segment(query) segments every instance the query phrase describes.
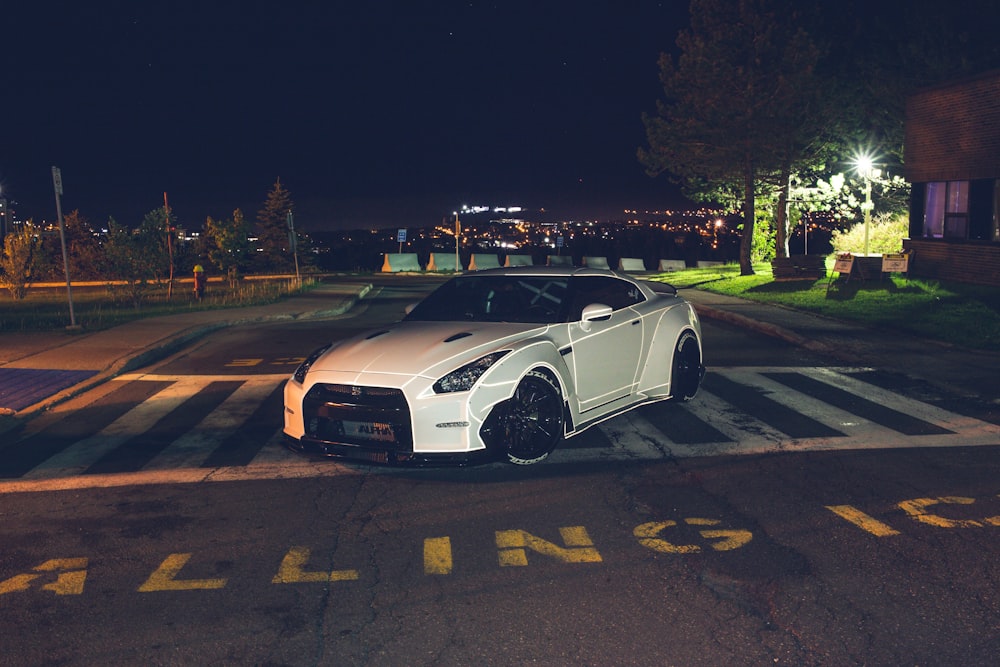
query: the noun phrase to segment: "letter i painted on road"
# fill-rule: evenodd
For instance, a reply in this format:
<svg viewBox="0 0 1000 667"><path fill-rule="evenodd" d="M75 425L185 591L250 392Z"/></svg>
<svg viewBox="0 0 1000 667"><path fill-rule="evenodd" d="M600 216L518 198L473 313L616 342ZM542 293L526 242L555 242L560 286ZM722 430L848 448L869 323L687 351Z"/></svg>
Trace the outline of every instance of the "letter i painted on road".
<svg viewBox="0 0 1000 667"><path fill-rule="evenodd" d="M428 575L446 575L451 573L453 567L451 542L449 537L440 537L436 538L426 538L424 541L424 572Z"/></svg>

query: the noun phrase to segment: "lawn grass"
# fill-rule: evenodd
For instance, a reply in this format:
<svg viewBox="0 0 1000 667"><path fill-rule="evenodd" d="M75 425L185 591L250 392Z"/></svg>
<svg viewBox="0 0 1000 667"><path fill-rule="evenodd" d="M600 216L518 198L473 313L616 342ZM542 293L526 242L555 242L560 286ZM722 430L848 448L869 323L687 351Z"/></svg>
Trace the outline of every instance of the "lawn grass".
<svg viewBox="0 0 1000 667"><path fill-rule="evenodd" d="M242 307L272 303L288 295L311 287L309 282L299 288L292 279L243 281L234 291L224 284L213 283L201 301L195 300L190 291L190 285L176 284L169 298L167 284L152 285L139 308L124 300L111 287L73 287L73 311L76 324L87 330L102 330L137 319L181 313ZM25 332L61 330L72 324L66 288L29 289L25 300L13 300L0 293L0 332Z"/></svg>
<svg viewBox="0 0 1000 667"><path fill-rule="evenodd" d="M774 281L769 264L755 266L756 275L742 277L736 264L657 275L654 279L667 281L679 287L693 287L755 301L776 304L833 317L909 333L973 349L1000 351L1000 290L990 287L906 278L897 274L867 281L856 279L849 281L824 279L816 281Z"/></svg>

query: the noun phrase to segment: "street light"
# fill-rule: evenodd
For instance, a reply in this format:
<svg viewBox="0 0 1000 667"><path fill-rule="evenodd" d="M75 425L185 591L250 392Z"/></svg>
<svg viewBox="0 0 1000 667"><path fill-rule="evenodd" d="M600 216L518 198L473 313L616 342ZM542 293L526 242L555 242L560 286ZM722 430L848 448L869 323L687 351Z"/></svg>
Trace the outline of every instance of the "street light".
<svg viewBox="0 0 1000 667"><path fill-rule="evenodd" d="M459 218L458 212L454 212L455 218L455 268L456 272L461 272L461 264L459 250L461 230L461 224Z"/></svg>
<svg viewBox="0 0 1000 667"><path fill-rule="evenodd" d="M869 232L871 220L871 214L873 207L871 198L872 184L872 180L881 176L881 170L874 167L872 158L867 154L860 154L854 160L856 173L865 181L865 201L862 207L864 220L864 254L866 257L869 253Z"/></svg>

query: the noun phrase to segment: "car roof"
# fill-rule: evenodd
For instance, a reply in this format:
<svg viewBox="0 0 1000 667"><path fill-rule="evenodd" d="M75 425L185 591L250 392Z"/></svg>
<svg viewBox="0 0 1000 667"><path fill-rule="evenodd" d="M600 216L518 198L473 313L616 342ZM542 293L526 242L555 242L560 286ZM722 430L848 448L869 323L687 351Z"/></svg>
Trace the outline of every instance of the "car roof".
<svg viewBox="0 0 1000 667"><path fill-rule="evenodd" d="M616 277L635 282L633 277L608 269L566 266L522 266L518 267L505 267L482 270L464 273L464 276L480 275L505 276L503 275L522 276L527 275L557 277L584 276L599 276Z"/></svg>

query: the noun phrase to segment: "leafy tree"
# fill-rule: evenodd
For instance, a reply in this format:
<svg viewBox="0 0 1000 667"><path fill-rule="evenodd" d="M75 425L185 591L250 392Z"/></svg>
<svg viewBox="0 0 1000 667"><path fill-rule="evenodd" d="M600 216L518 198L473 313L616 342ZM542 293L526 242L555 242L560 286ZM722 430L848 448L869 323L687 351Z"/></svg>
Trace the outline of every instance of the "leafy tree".
<svg viewBox="0 0 1000 667"><path fill-rule="evenodd" d="M165 210L161 208L147 214L138 228L134 229L120 225L111 219L108 224L108 233L104 243L104 253L108 278L125 283L122 288L112 287L113 291L122 291L125 297L137 310L145 299L151 282L163 279L168 268L168 252L164 233L165 225Z"/></svg>
<svg viewBox="0 0 1000 667"><path fill-rule="evenodd" d="M872 220L869 230L869 246L870 252L878 254L901 252L902 244L902 239L908 235L908 216L904 214L887 214L879 214ZM864 246L864 224L857 224L844 231L834 231L831 241L834 251L860 253Z"/></svg>
<svg viewBox="0 0 1000 667"><path fill-rule="evenodd" d="M806 32L794 25L792 7L780 0L692 0L690 5L691 27L678 35L677 44L681 52L676 62L670 55L662 54L659 62L665 99L659 102L656 115L643 114L649 148L639 148L638 157L652 176L668 171L695 198L736 199L744 212L739 261L742 275L752 274L752 248L757 197L766 193L769 183L761 177L778 175L777 184L787 194L787 185L798 162L814 158L807 128L820 125L819 87L812 79L819 52Z"/></svg>
<svg viewBox="0 0 1000 667"><path fill-rule="evenodd" d="M292 258L289 247L289 233L287 223L287 217L293 206L290 194L277 178L257 216L258 239L263 252L265 269L269 270L286 271L292 267Z"/></svg>
<svg viewBox="0 0 1000 667"><path fill-rule="evenodd" d="M14 226L5 236L3 240L2 255L0 255L0 286L5 287L10 293L12 298L16 300L24 299L31 281L36 258L36 251L39 231L30 220L23 224Z"/></svg>
<svg viewBox="0 0 1000 667"><path fill-rule="evenodd" d="M810 186L794 178L791 191L797 209L804 211L832 213L835 219L846 220L856 219L860 216L864 199L864 180L859 177L848 178L848 174L842 173L831 174L828 178L817 178ZM910 189L908 183L899 175L880 173L872 178L872 193L873 215L895 215L904 213L908 210Z"/></svg>
<svg viewBox="0 0 1000 667"><path fill-rule="evenodd" d="M250 258L252 247L249 239L251 227L240 209L235 209L231 219L217 221L210 217L207 218L205 226L206 248L209 260L229 277L231 287L235 288L236 281L241 273L246 270Z"/></svg>
<svg viewBox="0 0 1000 667"><path fill-rule="evenodd" d="M100 279L100 270L102 250L98 238L88 220L76 209L64 216L64 232L68 265L72 281ZM50 263L57 268L56 272L60 278L65 278L61 242L58 235L51 235L43 241Z"/></svg>

